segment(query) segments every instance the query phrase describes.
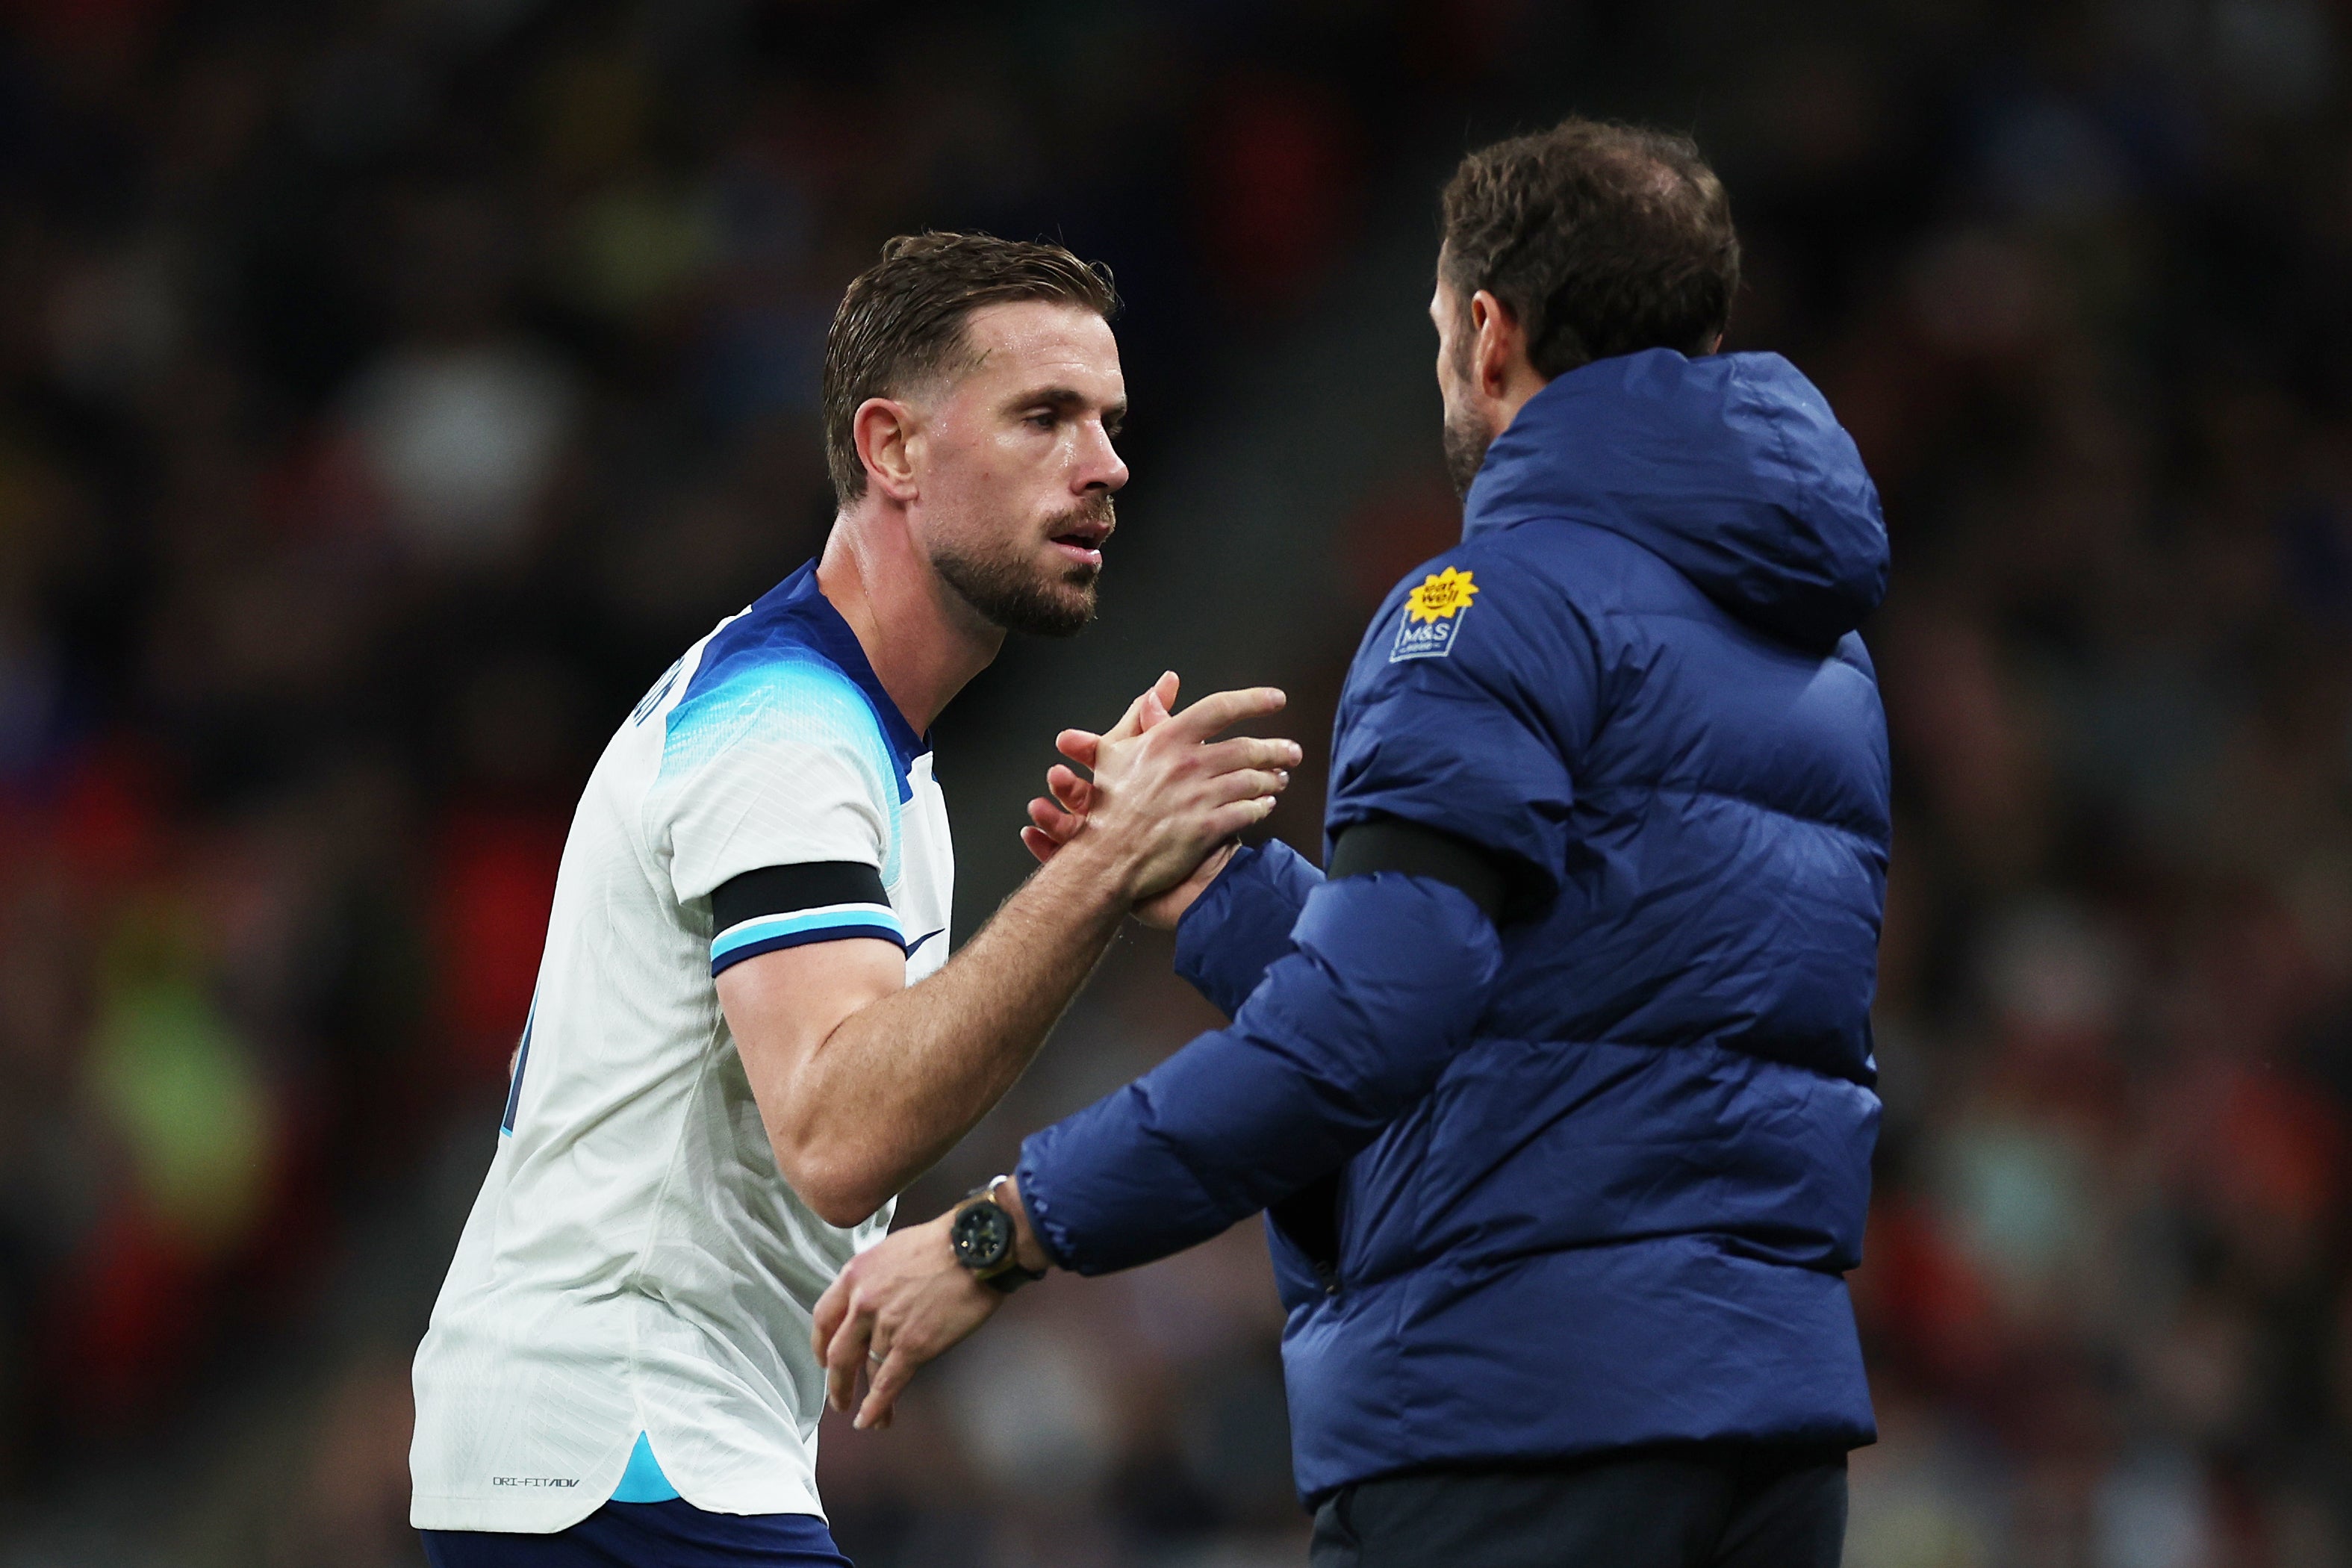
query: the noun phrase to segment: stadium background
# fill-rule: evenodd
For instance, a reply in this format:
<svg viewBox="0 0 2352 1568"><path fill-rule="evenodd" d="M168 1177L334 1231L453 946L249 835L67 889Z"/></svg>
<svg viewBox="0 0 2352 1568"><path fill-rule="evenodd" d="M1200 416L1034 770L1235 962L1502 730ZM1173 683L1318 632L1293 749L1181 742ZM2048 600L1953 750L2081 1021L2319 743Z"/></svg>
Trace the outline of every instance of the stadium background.
<svg viewBox="0 0 2352 1568"><path fill-rule="evenodd" d="M604 735L683 646L813 551L829 515L814 415L818 345L838 290L887 234L927 225L1057 236L1118 271L1135 468L1096 630L1010 651L939 727L970 929L1021 872L1017 813L1061 723L1106 721L1153 673L1286 683L1312 754L1361 619L1395 575L1452 537L1424 320L1435 185L1465 145L1578 109L1692 128L1727 177L1750 257L1734 343L1783 350L1826 387L1880 479L1896 544L1895 588L1872 626L1895 729L1900 809L1878 1025L1888 1113L1869 1260L1856 1279L1885 1439L1855 1459L1852 1563L1869 1568L2333 1565L2352 1552L2352 1292L2347 1292L2347 1097L2352 1079L2352 165L2344 5L2323 0L1260 0L1005 6L613 0L12 0L0 40L0 1565L405 1566L406 1362L490 1147L569 807ZM1263 1248L1248 1226L1194 1254L1116 1281L1046 1285L924 1378L892 1433L826 1436L824 1479L843 1541L866 1566L1301 1563ZM1208 1020L1148 932L1126 938L1017 1094L906 1206L920 1216L1005 1161L1019 1133L1143 1068ZM1277 826L1311 845L1321 782L1310 765Z"/></svg>

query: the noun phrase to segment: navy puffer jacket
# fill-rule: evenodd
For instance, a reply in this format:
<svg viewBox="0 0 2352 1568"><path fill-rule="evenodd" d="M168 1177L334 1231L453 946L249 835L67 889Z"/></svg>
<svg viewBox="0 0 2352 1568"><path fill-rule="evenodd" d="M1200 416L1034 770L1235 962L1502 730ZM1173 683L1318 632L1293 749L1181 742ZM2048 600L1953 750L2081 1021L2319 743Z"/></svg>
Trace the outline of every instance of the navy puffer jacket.
<svg viewBox="0 0 2352 1568"><path fill-rule="evenodd" d="M1400 584L1360 647L1340 705L1327 834L1380 816L1406 819L1474 842L1515 868L1517 891L1496 924L1446 884L1388 872L1330 882L1280 846L1244 853L1184 919L1179 966L1234 1018L1148 1076L1029 1142L1021 1168L1024 1201L1059 1261L1092 1272L1166 1254L1264 1206L1289 1316L1285 1340L1297 1484L1311 1500L1351 1481L1431 1464L1536 1461L1672 1440L1755 1439L1860 1445L1874 1432L1843 1272L1857 1263L1878 1112L1868 1023L1890 835L1885 731L1872 667L1854 629L1885 592L1887 542L1874 486L1818 390L1778 355L1649 353L1591 363L1549 384L1494 445L1467 501L1465 541Z"/></svg>

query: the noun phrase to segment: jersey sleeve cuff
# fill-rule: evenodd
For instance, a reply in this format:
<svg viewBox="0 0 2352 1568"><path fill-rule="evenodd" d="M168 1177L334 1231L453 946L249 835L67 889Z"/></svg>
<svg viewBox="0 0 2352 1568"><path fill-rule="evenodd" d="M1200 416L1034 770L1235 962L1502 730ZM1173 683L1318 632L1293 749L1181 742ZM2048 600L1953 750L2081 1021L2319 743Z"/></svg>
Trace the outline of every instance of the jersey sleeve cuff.
<svg viewBox="0 0 2352 1568"><path fill-rule="evenodd" d="M710 949L711 973L716 976L736 963L783 948L854 938L870 938L890 942L904 951L908 947L902 926L890 904L877 868L861 862L811 862L760 868L731 878L711 894L715 933Z"/></svg>
<svg viewBox="0 0 2352 1568"><path fill-rule="evenodd" d="M902 925L887 904L859 902L835 905L746 920L718 933L712 940L710 963L714 977L733 964L761 954L795 946L855 938L872 938L890 942L904 951L908 947Z"/></svg>

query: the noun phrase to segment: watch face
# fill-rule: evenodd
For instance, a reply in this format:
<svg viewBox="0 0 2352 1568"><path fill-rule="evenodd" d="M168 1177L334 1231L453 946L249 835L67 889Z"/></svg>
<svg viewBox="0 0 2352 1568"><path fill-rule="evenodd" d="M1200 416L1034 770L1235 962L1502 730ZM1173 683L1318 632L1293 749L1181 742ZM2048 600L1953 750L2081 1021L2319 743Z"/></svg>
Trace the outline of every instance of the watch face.
<svg viewBox="0 0 2352 1568"><path fill-rule="evenodd" d="M969 1268L983 1271L999 1264L1008 1256L1014 1242L1012 1217L993 1202L983 1200L961 1212L951 1228L951 1241L959 1260Z"/></svg>

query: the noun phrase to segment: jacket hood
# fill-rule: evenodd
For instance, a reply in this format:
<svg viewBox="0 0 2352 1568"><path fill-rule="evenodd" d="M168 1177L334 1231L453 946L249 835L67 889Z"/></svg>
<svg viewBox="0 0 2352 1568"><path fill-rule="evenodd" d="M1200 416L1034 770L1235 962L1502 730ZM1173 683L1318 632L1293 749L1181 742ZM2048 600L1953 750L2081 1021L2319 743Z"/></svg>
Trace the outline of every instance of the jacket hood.
<svg viewBox="0 0 2352 1568"><path fill-rule="evenodd" d="M1764 631L1801 645L1826 647L1853 629L1883 599L1889 571L1889 547L1879 499L1854 445L1817 388L1782 356L1769 353L1716 354L1695 359L1661 348L1595 362L1557 378L1529 400L1489 449L1465 504L1465 536L1537 518L1570 518L1606 527L1664 557L1725 608Z"/></svg>

